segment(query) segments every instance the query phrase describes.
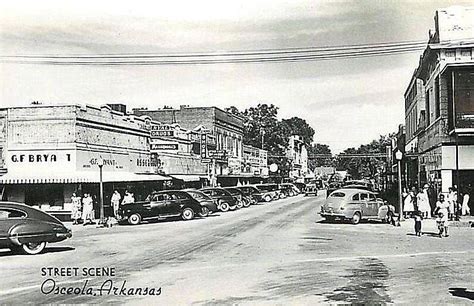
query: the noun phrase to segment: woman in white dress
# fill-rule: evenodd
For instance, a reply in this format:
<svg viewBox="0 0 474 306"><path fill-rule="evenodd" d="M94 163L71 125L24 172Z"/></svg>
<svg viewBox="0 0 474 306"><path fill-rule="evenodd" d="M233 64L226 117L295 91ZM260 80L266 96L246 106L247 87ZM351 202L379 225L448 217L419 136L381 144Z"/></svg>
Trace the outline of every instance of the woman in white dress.
<svg viewBox="0 0 474 306"><path fill-rule="evenodd" d="M437 201L436 206L436 212L438 216L436 220L439 225L444 227L442 230L440 227L440 234L439 232L440 238L443 231L444 233L445 238L446 237L450 236L448 234L448 223L449 203L444 199L444 195L440 193L439 197L439 201Z"/></svg>
<svg viewBox="0 0 474 306"><path fill-rule="evenodd" d="M405 218L410 217L414 213L415 209L414 207L415 195L411 190L407 195L404 200L404 205L403 210Z"/></svg>
<svg viewBox="0 0 474 306"><path fill-rule="evenodd" d="M83 225L85 225L89 223L94 223L93 218L93 202L92 198L89 194L85 194L83 200L83 211L82 215L83 221L84 222Z"/></svg>
<svg viewBox="0 0 474 306"><path fill-rule="evenodd" d="M423 219L424 218L431 218L431 207L429 201L428 193L427 191L429 187L428 184L425 184L422 190L418 193L417 198L418 209L421 211Z"/></svg>

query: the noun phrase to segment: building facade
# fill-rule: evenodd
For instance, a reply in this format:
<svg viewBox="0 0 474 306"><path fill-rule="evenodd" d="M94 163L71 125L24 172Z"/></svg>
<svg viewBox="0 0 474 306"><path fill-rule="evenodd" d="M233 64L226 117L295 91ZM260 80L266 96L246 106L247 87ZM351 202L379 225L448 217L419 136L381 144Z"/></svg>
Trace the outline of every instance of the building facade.
<svg viewBox="0 0 474 306"><path fill-rule="evenodd" d="M430 33L429 44L420 59L419 65L414 74L405 94L405 100L407 135L406 152L416 154L416 161L409 159L408 175L412 181L415 177L419 184L432 183L438 191L447 192L449 187L456 185L465 190L474 182L474 44L472 39L474 35L474 7L453 7L437 11L435 17L435 30ZM417 166L417 175L413 174Z"/></svg>
<svg viewBox="0 0 474 306"><path fill-rule="evenodd" d="M242 165L243 147L243 118L222 110L216 107L196 107L182 106L178 109L160 109L156 110L140 109L134 109L133 113L138 116L149 116L152 120L166 124L176 124L185 129L198 132L198 134L205 134L211 136L210 140L215 142L215 151L218 153L224 153L218 158L213 158L212 167L213 176L224 178L228 176L232 176L239 177ZM202 159L210 159L209 154L201 154Z"/></svg>
<svg viewBox="0 0 474 306"><path fill-rule="evenodd" d="M100 173L99 164L102 170L102 181L104 185L104 202L109 203L108 199L115 188L123 192L127 189L135 193L138 198L151 190L160 188L165 178L157 174L157 164L152 160L150 152L150 134L142 119L111 110L108 106L98 107L83 105L38 105L27 107L6 108L5 125L0 139L5 139L3 144L5 173L0 178L3 200L23 202L57 214L70 212L70 198L73 192L80 193L91 193L98 204Z"/></svg>
<svg viewBox="0 0 474 306"><path fill-rule="evenodd" d="M305 177L308 173L308 156L306 147L303 141L301 136L297 135L293 135L289 137L287 153L286 154L288 159L290 163L289 177L298 181L303 182Z"/></svg>

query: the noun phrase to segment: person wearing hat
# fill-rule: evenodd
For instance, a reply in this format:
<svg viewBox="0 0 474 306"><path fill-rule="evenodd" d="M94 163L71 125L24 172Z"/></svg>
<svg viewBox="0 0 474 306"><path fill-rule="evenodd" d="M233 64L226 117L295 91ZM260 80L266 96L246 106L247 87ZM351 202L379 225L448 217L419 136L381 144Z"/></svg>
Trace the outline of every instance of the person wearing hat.
<svg viewBox="0 0 474 306"><path fill-rule="evenodd" d="M418 193L417 198L418 209L421 211L423 219L424 218L431 218L431 207L429 202L428 191L429 185L425 183L422 190Z"/></svg>

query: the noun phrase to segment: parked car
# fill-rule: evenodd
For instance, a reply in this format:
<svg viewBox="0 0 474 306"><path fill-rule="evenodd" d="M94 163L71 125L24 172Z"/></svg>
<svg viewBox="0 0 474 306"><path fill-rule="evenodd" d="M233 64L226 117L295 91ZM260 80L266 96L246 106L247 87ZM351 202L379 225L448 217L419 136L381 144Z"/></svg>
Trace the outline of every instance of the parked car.
<svg viewBox="0 0 474 306"><path fill-rule="evenodd" d="M196 200L200 203L202 207L202 211L199 215L202 217L206 217L210 214L208 213L213 213L218 211L218 208L216 202L210 197L202 192L198 190L185 189L187 190L182 191L186 191L189 194Z"/></svg>
<svg viewBox="0 0 474 306"><path fill-rule="evenodd" d="M239 189L235 187L224 187L223 189L227 191L232 194L232 196L236 199L237 203L237 208L248 207L251 205L251 200Z"/></svg>
<svg viewBox="0 0 474 306"><path fill-rule="evenodd" d="M47 243L59 242L72 237L72 233L70 229L66 228L58 219L44 212L24 204L9 202L0 202L0 248L9 248L15 253L19 252L30 255L40 254L44 249Z"/></svg>
<svg viewBox="0 0 474 306"><path fill-rule="evenodd" d="M394 206L386 204L383 200L377 198L376 193L361 189L339 189L332 192L326 200L325 204L321 206L321 210L320 215L330 221L337 219L347 219L351 220L353 224L357 224L364 219L377 219L387 221L391 219L394 215L395 210Z"/></svg>
<svg viewBox="0 0 474 306"><path fill-rule="evenodd" d="M209 188L204 188L199 190L204 193L210 197L215 201L217 205L219 210L225 212L229 211L229 208L233 210L237 208L237 202L233 196L227 191L222 188L214 187L207 187Z"/></svg>
<svg viewBox="0 0 474 306"><path fill-rule="evenodd" d="M242 191L245 195L251 199L251 204L256 204L257 202L264 201L262 198L262 194L260 190L257 188L253 186L239 186L238 189Z"/></svg>
<svg viewBox="0 0 474 306"><path fill-rule="evenodd" d="M293 183L299 190L300 193L303 193L305 189L307 184L300 182L297 182Z"/></svg>
<svg viewBox="0 0 474 306"><path fill-rule="evenodd" d="M305 196L310 196L308 195L314 194L316 197L318 194L318 187L317 185L313 183L310 183L306 185L305 192Z"/></svg>
<svg viewBox="0 0 474 306"><path fill-rule="evenodd" d="M254 186L261 191L263 200L266 202L269 202L273 200L279 199L279 192L277 187L276 184L258 184Z"/></svg>
<svg viewBox="0 0 474 306"><path fill-rule="evenodd" d="M280 188L281 193L285 194L286 197L291 197L296 196L299 192L298 188L292 183L283 183L279 185L279 190Z"/></svg>
<svg viewBox="0 0 474 306"><path fill-rule="evenodd" d="M119 209L119 214L121 217L121 221L128 221L129 224L136 225L140 223L145 219L160 218L175 217L180 216L184 220L190 220L194 218L196 214L203 214L202 207L199 201L195 200L189 193L179 190L169 190L165 191L161 191L150 194L145 201L140 201L121 205Z"/></svg>

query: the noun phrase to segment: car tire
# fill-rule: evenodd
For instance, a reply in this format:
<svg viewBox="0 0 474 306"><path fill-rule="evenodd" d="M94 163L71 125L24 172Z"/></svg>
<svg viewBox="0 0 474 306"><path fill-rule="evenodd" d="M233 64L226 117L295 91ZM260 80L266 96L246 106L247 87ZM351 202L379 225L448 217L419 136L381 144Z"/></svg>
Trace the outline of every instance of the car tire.
<svg viewBox="0 0 474 306"><path fill-rule="evenodd" d="M207 207L203 206L201 209L201 212L199 214L200 217L205 217L209 216L209 209Z"/></svg>
<svg viewBox="0 0 474 306"><path fill-rule="evenodd" d="M131 225L137 225L141 223L142 218L140 214L136 213L135 213L131 215L126 219L128 219L128 223Z"/></svg>
<svg viewBox="0 0 474 306"><path fill-rule="evenodd" d="M226 212L229 211L230 208L228 203L222 202L221 203L219 206L219 208L222 212Z"/></svg>
<svg viewBox="0 0 474 306"><path fill-rule="evenodd" d="M355 225L360 223L361 219L361 214L358 212L354 213L354 214L351 220L352 224L354 224Z"/></svg>
<svg viewBox="0 0 474 306"><path fill-rule="evenodd" d="M249 200L244 200L243 205L246 209L247 208L251 205L251 201Z"/></svg>
<svg viewBox="0 0 474 306"><path fill-rule="evenodd" d="M243 202L244 201L238 201L236 206L239 210L240 209L244 207Z"/></svg>
<svg viewBox="0 0 474 306"><path fill-rule="evenodd" d="M392 223L393 215L393 214L390 210L386 215L384 219L382 221L385 223L390 224Z"/></svg>
<svg viewBox="0 0 474 306"><path fill-rule="evenodd" d="M269 195L266 195L264 198L265 202L270 202L272 199L273 198Z"/></svg>
<svg viewBox="0 0 474 306"><path fill-rule="evenodd" d="M26 243L21 245L13 250L16 253L20 253L28 255L35 255L40 253L44 251L46 244L46 242L42 242L38 243Z"/></svg>
<svg viewBox="0 0 474 306"><path fill-rule="evenodd" d="M187 207L186 208L185 207L181 213L181 216L183 220L188 221L193 219L195 215L194 211L191 208Z"/></svg>

